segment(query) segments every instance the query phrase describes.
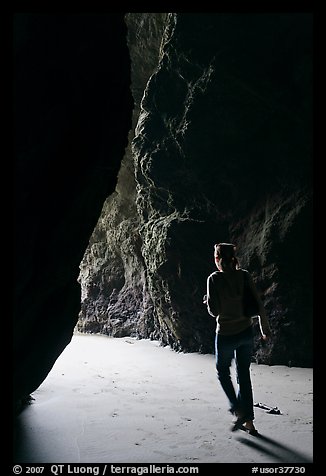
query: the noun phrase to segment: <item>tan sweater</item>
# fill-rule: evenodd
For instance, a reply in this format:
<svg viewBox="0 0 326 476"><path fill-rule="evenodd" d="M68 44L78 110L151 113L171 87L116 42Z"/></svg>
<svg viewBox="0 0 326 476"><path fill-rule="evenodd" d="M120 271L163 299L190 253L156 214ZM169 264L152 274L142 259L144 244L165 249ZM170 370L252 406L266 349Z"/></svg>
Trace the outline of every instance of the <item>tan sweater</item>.
<svg viewBox="0 0 326 476"><path fill-rule="evenodd" d="M231 335L239 333L254 324L252 318L248 318L243 315L243 310L242 301L244 286L244 273L247 273L247 280L256 298L259 305L259 321L261 333L269 335L270 331L269 325L264 307L251 275L248 271L241 269L237 270L229 270L224 272L218 271L211 274L207 280L207 308L210 315L216 318L217 325L216 332L222 335Z"/></svg>

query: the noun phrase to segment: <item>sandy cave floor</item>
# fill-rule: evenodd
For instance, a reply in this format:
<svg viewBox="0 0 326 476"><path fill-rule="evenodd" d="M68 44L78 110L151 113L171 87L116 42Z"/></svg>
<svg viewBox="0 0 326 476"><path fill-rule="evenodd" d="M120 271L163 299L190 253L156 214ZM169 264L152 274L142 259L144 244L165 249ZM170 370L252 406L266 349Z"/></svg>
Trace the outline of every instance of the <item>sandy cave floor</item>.
<svg viewBox="0 0 326 476"><path fill-rule="evenodd" d="M313 461L313 370L308 368L294 368L253 364L251 370L255 402L261 402L280 409L281 415L270 414L259 408L255 409L255 424L261 435L257 438L242 431L230 432L232 417L227 411L228 405L216 378L214 356L195 353L177 353L155 341L75 334L43 383L33 394L34 402L18 416L15 447L15 463L304 463Z"/></svg>

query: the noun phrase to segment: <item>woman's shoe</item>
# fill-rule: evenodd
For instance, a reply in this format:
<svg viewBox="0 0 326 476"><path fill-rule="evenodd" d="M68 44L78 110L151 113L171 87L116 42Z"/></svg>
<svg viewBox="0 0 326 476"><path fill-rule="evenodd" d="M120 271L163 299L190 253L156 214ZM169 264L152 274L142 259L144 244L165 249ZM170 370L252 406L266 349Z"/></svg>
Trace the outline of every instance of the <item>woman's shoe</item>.
<svg viewBox="0 0 326 476"><path fill-rule="evenodd" d="M253 430L246 430L250 435L254 436L258 436L259 434L257 430L255 429L251 429Z"/></svg>
<svg viewBox="0 0 326 476"><path fill-rule="evenodd" d="M239 430L239 429L244 426L242 425L246 422L246 418L240 415L234 423L231 429L232 432Z"/></svg>
<svg viewBox="0 0 326 476"><path fill-rule="evenodd" d="M252 422L253 421L247 421L242 425L242 429L246 431L249 434L253 436L258 436L258 434L259 434L257 430L254 426Z"/></svg>

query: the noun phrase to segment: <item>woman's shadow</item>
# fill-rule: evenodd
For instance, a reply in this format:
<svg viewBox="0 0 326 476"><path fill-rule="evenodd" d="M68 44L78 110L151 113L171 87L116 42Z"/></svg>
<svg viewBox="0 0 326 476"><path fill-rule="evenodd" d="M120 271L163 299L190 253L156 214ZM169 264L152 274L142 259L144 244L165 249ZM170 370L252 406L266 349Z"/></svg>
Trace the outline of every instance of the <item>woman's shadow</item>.
<svg viewBox="0 0 326 476"><path fill-rule="evenodd" d="M276 461L287 463L313 463L312 458L308 457L302 453L283 444L271 438L258 433L255 437L246 438L241 436L237 436L236 439L240 442L260 452L262 452L276 459Z"/></svg>

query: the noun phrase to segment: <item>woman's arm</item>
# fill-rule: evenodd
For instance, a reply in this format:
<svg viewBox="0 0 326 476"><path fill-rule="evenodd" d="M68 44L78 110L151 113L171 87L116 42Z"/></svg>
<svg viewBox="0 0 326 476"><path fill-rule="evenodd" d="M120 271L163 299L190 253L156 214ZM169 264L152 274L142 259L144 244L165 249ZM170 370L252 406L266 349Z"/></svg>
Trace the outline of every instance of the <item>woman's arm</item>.
<svg viewBox="0 0 326 476"><path fill-rule="evenodd" d="M268 320L264 306L252 277L250 273L248 271L247 276L248 274L248 282L251 289L258 303L259 307L259 324L261 333L263 338L265 339L270 336L271 332Z"/></svg>
<svg viewBox="0 0 326 476"><path fill-rule="evenodd" d="M207 296L206 300L207 308L208 312L211 316L216 317L218 316L220 311L220 307L217 290L216 287L216 283L214 283L214 280L213 275L210 275L207 280Z"/></svg>

